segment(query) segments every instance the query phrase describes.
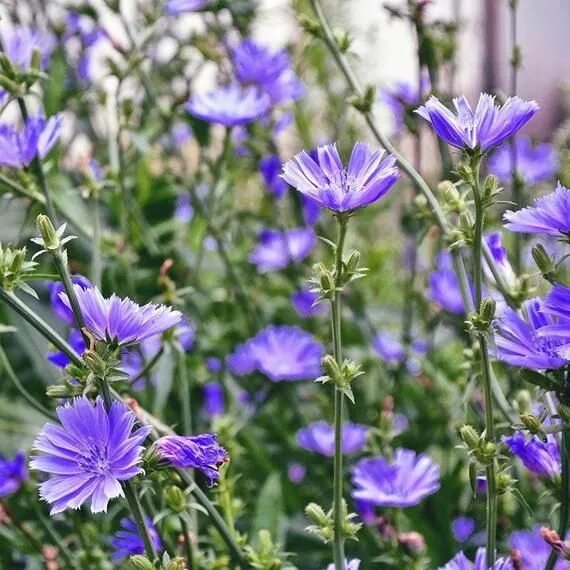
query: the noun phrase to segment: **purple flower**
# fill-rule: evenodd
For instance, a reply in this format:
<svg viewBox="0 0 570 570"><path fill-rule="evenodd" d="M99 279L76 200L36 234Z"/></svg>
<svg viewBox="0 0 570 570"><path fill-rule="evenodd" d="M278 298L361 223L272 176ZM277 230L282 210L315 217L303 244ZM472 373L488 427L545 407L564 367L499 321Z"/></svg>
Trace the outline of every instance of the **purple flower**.
<svg viewBox="0 0 570 570"><path fill-rule="evenodd" d="M319 202L306 195L302 194L301 197L301 202L303 217L306 225L313 226L317 223L321 215L322 210Z"/></svg>
<svg viewBox="0 0 570 570"><path fill-rule="evenodd" d="M288 467L288 477L291 482L295 484L301 483L304 479L306 475L306 467L299 463L291 463Z"/></svg>
<svg viewBox="0 0 570 570"><path fill-rule="evenodd" d="M206 359L206 367L209 372L213 373L217 373L221 371L222 369L222 362L219 358L215 357L210 357Z"/></svg>
<svg viewBox="0 0 570 570"><path fill-rule="evenodd" d="M22 131L8 124L0 125L0 166L5 166L17 168L21 168L30 164L36 156L44 158L54 146L59 138L63 116L58 114L46 119L39 115L28 118L25 122Z"/></svg>
<svg viewBox="0 0 570 570"><path fill-rule="evenodd" d="M424 105L415 111L430 123L438 136L452 146L462 149L478 150L485 152L500 145L515 134L532 118L539 108L538 104L533 101L526 101L518 97L509 97L502 107L495 106L495 97L482 93L474 113L466 98L463 96L452 100L457 112L456 116L433 95Z"/></svg>
<svg viewBox="0 0 570 570"><path fill-rule="evenodd" d="M403 361L405 357L405 351L403 345L399 342L397 338L387 331L383 331L378 333L374 340L373 345L379 356L386 362L390 364L397 364Z"/></svg>
<svg viewBox="0 0 570 570"><path fill-rule="evenodd" d="M501 232L492 232L484 236L485 241L490 251L493 258L495 267L502 277L505 282L510 285L515 285L516 281L516 276L508 257L506 249L503 245ZM491 282L496 282L486 261L484 267L486 275Z"/></svg>
<svg viewBox="0 0 570 570"><path fill-rule="evenodd" d="M185 13L189 13L204 10L210 4L210 0L167 0L165 7L166 13L170 15L175 16Z"/></svg>
<svg viewBox="0 0 570 570"><path fill-rule="evenodd" d="M3 48L7 56L11 63L21 70L27 70L31 64L34 51L38 51L41 55L40 64L40 68L44 71L47 67L52 53L56 45L55 37L50 33L41 31L30 27L22 26L14 26L14 27L2 29L1 34Z"/></svg>
<svg viewBox="0 0 570 570"><path fill-rule="evenodd" d="M227 451L219 445L215 434L204 434L196 436L182 436L174 435L164 436L155 442L156 449L160 457L169 464L181 469L198 469L204 473L208 479L210 485L216 483L219 478L219 467L230 460Z"/></svg>
<svg viewBox="0 0 570 570"><path fill-rule="evenodd" d="M485 548L479 548L476 553L475 562L473 563L466 557L462 551L460 552L444 566L439 568L439 570L487 570L486 563L486 552ZM493 570L514 570L512 562L510 558L498 558L493 566Z"/></svg>
<svg viewBox="0 0 570 570"><path fill-rule="evenodd" d="M454 537L457 542L464 542L468 540L474 532L475 528L475 521L472 517L460 516L452 521L452 532Z"/></svg>
<svg viewBox="0 0 570 570"><path fill-rule="evenodd" d="M133 519L129 518L123 518L120 522L121 529L116 533L111 543L115 550L111 558L112 562L117 563L122 561L133 555L141 555L145 554L145 550L144 543L138 531L138 529ZM163 548L161 540L156 528L149 517L145 517L145 525L154 548L155 552L160 552Z"/></svg>
<svg viewBox="0 0 570 570"><path fill-rule="evenodd" d="M222 86L206 93L193 95L186 105L186 110L195 117L207 122L219 123L229 128L247 124L260 118L268 113L270 106L270 98L253 87L242 87L238 85L232 84L226 86Z"/></svg>
<svg viewBox="0 0 570 570"><path fill-rule="evenodd" d="M296 439L298 444L303 448L329 457L333 457L335 450L335 432L333 426L324 421L317 421L298 431ZM342 447L343 453L348 454L357 452L364 448L369 430L367 426L346 422L343 424Z"/></svg>
<svg viewBox="0 0 570 570"><path fill-rule="evenodd" d="M71 329L68 339L68 343L81 357L86 350L86 346L80 331L76 329ZM52 351L47 354L47 360L52 363L52 364L61 368L65 368L70 362L69 356L61 351Z"/></svg>
<svg viewBox="0 0 570 570"><path fill-rule="evenodd" d="M321 360L324 355L324 347L315 340L311 334L295 326L286 326L270 325L244 344L237 347L228 360L228 364L233 373L239 375L247 374L257 370L274 382L287 381L314 380L321 374Z"/></svg>
<svg viewBox="0 0 570 570"><path fill-rule="evenodd" d="M175 208L174 215L175 220L182 224L188 224L192 219L194 214L194 210L191 204L190 198L188 193L184 192L179 195L177 199Z"/></svg>
<svg viewBox="0 0 570 570"><path fill-rule="evenodd" d="M515 366L538 370L559 368L565 365L568 361L559 355L559 350L564 341L550 336L543 335L542 332L550 329L550 325L554 325L554 319L549 315L544 313L544 305L540 299L535 298L524 302L522 309L522 316L511 308L506 308L501 316L495 323L495 340L497 356L501 360Z"/></svg>
<svg viewBox="0 0 570 570"><path fill-rule="evenodd" d="M568 239L570 235L570 190L559 183L555 191L534 201L534 206L525 207L517 211L507 211L504 215L505 227L514 232L543 234Z"/></svg>
<svg viewBox="0 0 570 570"><path fill-rule="evenodd" d="M429 275L428 282L428 297L444 309L452 313L461 315L465 313L464 305L458 280L452 265L451 255L446 251L441 251L436 258L436 269Z"/></svg>
<svg viewBox="0 0 570 570"><path fill-rule="evenodd" d="M321 303L317 303L319 296L317 293L307 288L303 288L292 293L291 300L292 304L296 312L302 317L309 317L324 313L326 309L325 305Z"/></svg>
<svg viewBox="0 0 570 570"><path fill-rule="evenodd" d="M562 344L556 350L557 354L562 358L570 361L570 287L557 283L552 288L550 292L545 299L542 307L542 311L551 322L537 331L537 335L542 341L550 342L553 337L557 343Z"/></svg>
<svg viewBox="0 0 570 570"><path fill-rule="evenodd" d="M304 150L283 166L283 178L301 193L310 197L322 206L339 213L352 211L366 206L376 201L388 192L399 178L399 172L393 156L385 156L384 150L374 150L366 143L355 143L347 169L343 166L335 144L318 147L316 161Z"/></svg>
<svg viewBox="0 0 570 570"><path fill-rule="evenodd" d="M210 382L205 384L203 388L204 408L205 413L208 418L212 419L224 414L225 407L224 402L224 393L223 386L217 382Z"/></svg>
<svg viewBox="0 0 570 570"><path fill-rule="evenodd" d="M513 454L519 458L528 470L542 477L550 479L555 479L559 477L561 468L560 461L560 452L556 439L549 435L546 443L536 436L532 436L528 439L521 432L516 432L511 436L502 438L502 440Z"/></svg>
<svg viewBox="0 0 570 570"><path fill-rule="evenodd" d="M552 144L544 143L534 147L529 137L518 137L511 144L515 144L516 156L516 167L518 176L529 186L550 179L556 174L558 167L558 157L555 149ZM488 165L489 171L503 182L510 182L513 174L513 151L511 146L503 146L489 158Z"/></svg>
<svg viewBox="0 0 570 570"><path fill-rule="evenodd" d="M167 145L171 148L178 149L183 146L191 140L193 136L193 132L191 127L188 123L184 122L178 121L172 127L166 141Z"/></svg>
<svg viewBox="0 0 570 570"><path fill-rule="evenodd" d="M182 314L164 305L147 304L142 306L127 298L122 299L114 294L109 298L105 299L97 287L82 289L80 285L75 284L74 288L81 311L87 328L101 340L122 345L139 342L159 334L179 323L182 318ZM65 293L61 293L60 298L66 306L70 307L69 299Z"/></svg>
<svg viewBox="0 0 570 570"><path fill-rule="evenodd" d="M100 397L93 404L85 396L76 398L56 409L61 425L46 424L35 441L34 448L38 453L30 462L30 468L54 475L40 486L40 498L52 505L51 514L56 514L68 509L78 509L86 500L91 499L91 512L106 512L108 501L124 494L120 482L128 480L143 472L140 466L143 443L152 428L145 426L132 432L136 416L122 403L115 401L107 412Z"/></svg>
<svg viewBox="0 0 570 570"><path fill-rule="evenodd" d="M51 308L54 314L69 325L74 325L75 321L73 313L69 307L63 303L60 297L61 293L65 291L63 283L59 281L49 283L50 297L50 302ZM91 283L88 279L81 275L73 275L71 278L73 284L77 284L84 289L92 287Z"/></svg>
<svg viewBox="0 0 570 570"><path fill-rule="evenodd" d="M282 165L281 159L276 155L269 155L261 159L259 167L262 177L266 186L273 194L277 199L281 199L288 188L287 184L280 176Z"/></svg>
<svg viewBox="0 0 570 570"><path fill-rule="evenodd" d="M416 455L415 451L399 448L394 451L393 461L389 463L383 456L360 460L352 470L352 480L354 487L352 494L353 499L366 501L377 506L403 508L417 505L426 497L437 491L440 487L440 468L425 454Z"/></svg>
<svg viewBox="0 0 570 570"><path fill-rule="evenodd" d="M18 452L11 458L7 458L0 454L0 497L4 497L16 493L20 488L24 481L28 480L28 473L26 467L26 459L25 454Z"/></svg>
<svg viewBox="0 0 570 570"><path fill-rule="evenodd" d="M260 91L267 93L274 104L297 100L303 95L303 85L298 78L293 69L289 54L284 49L274 52L252 40L246 39L239 44L232 52L232 58L237 79L243 84L256 86Z"/></svg>
<svg viewBox="0 0 570 570"><path fill-rule="evenodd" d="M396 83L393 88L384 90L382 99L387 105L392 113L394 120L396 130L399 134L404 128L405 124L406 113L410 111L412 107L417 107L423 100L424 94L430 90L430 83L428 75L423 75L421 81L420 89L418 89L418 85L403 81Z"/></svg>
<svg viewBox="0 0 570 570"><path fill-rule="evenodd" d="M345 559L345 570L359 570L361 561L358 559L353 559L349 561ZM335 566L334 563L328 566L326 570L335 570Z"/></svg>
<svg viewBox="0 0 570 570"><path fill-rule="evenodd" d="M302 228L293 228L282 232L278 230L262 230L258 236L258 243L250 255L250 261L257 266L258 272L263 273L283 269L293 262L300 262L310 255L317 242L316 234L312 228L300 227Z"/></svg>
<svg viewBox="0 0 570 570"><path fill-rule="evenodd" d="M531 530L524 530L512 532L509 538L509 544L518 554L522 563L521 569L540 569L545 568L551 552L551 547L544 539L541 534L541 529L544 525L538 524ZM555 570L568 570L568 562L563 560L558 560L554 566Z"/></svg>

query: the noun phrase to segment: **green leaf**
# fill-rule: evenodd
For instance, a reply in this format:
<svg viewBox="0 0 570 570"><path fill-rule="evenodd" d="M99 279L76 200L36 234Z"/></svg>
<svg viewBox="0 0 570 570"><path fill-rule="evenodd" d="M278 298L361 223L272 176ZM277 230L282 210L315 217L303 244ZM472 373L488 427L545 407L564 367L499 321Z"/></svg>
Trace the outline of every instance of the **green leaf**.
<svg viewBox="0 0 570 570"><path fill-rule="evenodd" d="M275 472L269 475L260 491L255 510L252 527L250 535L254 537L258 536L259 531L264 529L269 531L274 538L274 542L278 542L283 543L285 527L284 524L285 520L283 512L283 495L280 474Z"/></svg>

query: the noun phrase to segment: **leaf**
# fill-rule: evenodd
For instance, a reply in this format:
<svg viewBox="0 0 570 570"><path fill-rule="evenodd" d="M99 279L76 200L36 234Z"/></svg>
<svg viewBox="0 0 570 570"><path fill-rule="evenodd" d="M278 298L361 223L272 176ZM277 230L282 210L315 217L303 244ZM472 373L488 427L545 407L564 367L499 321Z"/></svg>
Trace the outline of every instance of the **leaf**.
<svg viewBox="0 0 570 570"><path fill-rule="evenodd" d="M260 530L268 530L273 537L275 542L283 543L285 527L284 523L285 519L283 512L283 495L280 474L275 472L269 475L260 491L258 500L256 506L250 536L257 537Z"/></svg>

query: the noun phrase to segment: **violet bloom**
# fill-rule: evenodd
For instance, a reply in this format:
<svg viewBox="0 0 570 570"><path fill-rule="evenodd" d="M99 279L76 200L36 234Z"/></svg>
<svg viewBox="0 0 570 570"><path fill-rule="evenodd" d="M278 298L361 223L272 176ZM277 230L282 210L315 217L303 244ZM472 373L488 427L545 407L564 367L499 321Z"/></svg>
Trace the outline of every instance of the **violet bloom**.
<svg viewBox="0 0 570 570"><path fill-rule="evenodd" d="M254 337L236 348L232 357L228 358L228 364L233 373L239 375L247 374L256 370L268 377L272 382L289 381L314 380L321 375L321 360L324 355L324 347L314 339L312 335L296 326L276 325L270 325L261 331Z"/></svg>
<svg viewBox="0 0 570 570"><path fill-rule="evenodd" d="M40 62L40 67L43 71L47 68L52 53L56 45L56 40L53 34L29 27L23 26L14 26L10 28L3 28L0 34L2 41L3 49L11 63L22 71L27 70L31 64L34 51L38 51L41 55Z"/></svg>
<svg viewBox="0 0 570 570"><path fill-rule="evenodd" d="M28 479L28 473L26 467L26 459L25 454L18 452L11 458L7 458L0 454L0 498L16 493L24 482Z"/></svg>
<svg viewBox="0 0 570 570"><path fill-rule="evenodd" d="M210 357L206 359L206 367L209 372L214 373L219 373L222 369L223 365L221 360L219 358L215 357Z"/></svg>
<svg viewBox="0 0 570 570"><path fill-rule="evenodd" d="M509 538L509 544L513 550L517 552L522 564L521 568L526 569L541 569L545 568L552 550L551 546L545 541L541 534L541 529L544 525L538 524L531 530L524 530L512 532ZM558 559L554 566L555 570L568 570L568 561Z"/></svg>
<svg viewBox="0 0 570 570"><path fill-rule="evenodd" d="M305 478L306 474L306 470L305 466L299 463L291 463L288 467L288 472L287 470L289 480L294 484L298 484L302 482Z"/></svg>
<svg viewBox="0 0 570 570"><path fill-rule="evenodd" d="M472 535L475 529L475 521L472 517L460 516L453 520L451 525L454 538L457 542L464 542L468 540Z"/></svg>
<svg viewBox="0 0 570 570"><path fill-rule="evenodd" d="M59 318L69 325L74 325L75 321L72 310L60 299L61 293L65 291L63 283L59 281L49 283L50 299L50 303L52 311ZM71 278L73 284L79 285L82 289L86 289L92 287L91 282L85 277L81 275L73 275Z"/></svg>
<svg viewBox="0 0 570 570"><path fill-rule="evenodd" d="M301 203L303 218L306 225L313 226L317 223L321 215L322 211L321 207L319 202L313 199L307 195L301 194Z"/></svg>
<svg viewBox="0 0 570 570"><path fill-rule="evenodd" d="M245 39L232 52L232 58L236 76L239 82L246 85L253 85L269 96L273 104L297 100L303 95L304 89L293 68L289 54L284 50L272 51L266 47L250 39Z"/></svg>
<svg viewBox="0 0 570 570"><path fill-rule="evenodd" d="M401 133L405 126L406 114L422 103L424 96L430 89L431 86L428 75L423 75L421 79L420 89L418 89L417 81L414 85L410 82L401 81L395 84L394 87L384 90L382 98L390 110L394 119L396 132Z"/></svg>
<svg viewBox="0 0 570 570"><path fill-rule="evenodd" d="M529 206L516 211L507 211L504 215L505 227L511 231L515 232L537 234L543 234L560 238L570 239L570 190L559 183L555 191L547 195L536 199L533 206Z"/></svg>
<svg viewBox="0 0 570 570"><path fill-rule="evenodd" d="M437 255L436 262L436 269L429 275L428 282L428 297L433 301L449 312L460 315L464 314L465 310L461 291L457 277L454 271L450 254L446 251L442 251Z"/></svg>
<svg viewBox="0 0 570 570"><path fill-rule="evenodd" d="M302 429L297 432L297 442L302 448L330 457L334 456L335 450L335 431L333 426L324 421L317 421ZM363 449L366 443L369 427L349 422L343 423L342 448L342 453L347 454L354 453Z"/></svg>
<svg viewBox="0 0 570 570"><path fill-rule="evenodd" d="M32 116L26 120L22 129L17 129L13 126L5 124L0 126L0 166L19 168L27 166L38 156L43 159L57 143L60 134L63 115L58 114L46 119L40 115Z"/></svg>
<svg viewBox="0 0 570 570"><path fill-rule="evenodd" d="M250 255L250 261L257 266L259 272L264 273L283 269L292 263L301 261L308 257L316 245L317 239L315 232L312 228L301 227L289 229L282 232L278 230L262 230L258 236L258 243Z"/></svg>
<svg viewBox="0 0 570 570"><path fill-rule="evenodd" d="M373 342L374 348L382 360L389 364L398 364L404 360L405 356L405 350L403 346L394 335L386 331L382 331L377 334Z"/></svg>
<svg viewBox="0 0 570 570"><path fill-rule="evenodd" d="M450 145L460 149L486 151L498 146L514 135L532 118L539 108L538 104L534 101L526 101L518 97L509 97L501 107L495 105L495 97L482 93L480 97L476 108L473 112L466 98L462 96L453 100L457 115L453 113L433 96L421 107L415 111L430 123L438 136Z"/></svg>
<svg viewBox="0 0 570 570"><path fill-rule="evenodd" d="M523 180L526 185L532 185L542 181L550 180L556 174L558 167L558 156L553 145L546 143L540 144L534 147L529 137L518 137L508 146L503 146L489 158L488 167L490 173L496 176L502 182L511 182L513 174L513 153L511 145L515 144L516 156L516 167L517 175Z"/></svg>
<svg viewBox="0 0 570 570"><path fill-rule="evenodd" d="M501 360L515 366L537 370L552 369L558 369L566 364L567 360L559 355L559 350L565 341L541 333L554 325L554 319L549 315L544 313L544 305L540 299L534 298L524 302L522 309L522 316L511 308L506 308L501 316L495 323L495 341L497 357Z"/></svg>
<svg viewBox="0 0 570 570"><path fill-rule="evenodd" d="M76 329L72 329L69 334L67 342L74 349L76 353L82 356L86 349L86 346L82 335L80 331ZM71 362L68 355L60 351L55 350L49 352L46 356L47 360L54 365L61 368L65 368Z"/></svg>
<svg viewBox="0 0 570 570"><path fill-rule="evenodd" d="M440 468L425 454L416 455L415 451L399 448L395 452L391 463L382 457L369 458L360 460L352 470L352 482L354 486L352 493L354 499L366 501L377 506L405 508L418 505L424 498L436 492L440 487Z"/></svg>
<svg viewBox="0 0 570 570"><path fill-rule="evenodd" d="M185 436L171 435L162 437L155 442L155 447L158 454L165 462L178 468L187 469L198 469L206 475L210 486L216 483L219 478L219 467L230 460L227 451L219 445L215 434L204 434L195 436Z"/></svg>
<svg viewBox="0 0 570 570"><path fill-rule="evenodd" d="M223 386L217 382L210 382L205 384L203 388L204 410L206 415L209 419L213 419L224 414L225 409L224 400L224 393Z"/></svg>
<svg viewBox="0 0 570 570"><path fill-rule="evenodd" d="M123 518L120 522L121 529L115 534L111 543L115 550L111 558L112 562L117 563L121 562L133 555L145 555L145 550L144 543L136 525L133 519L129 518ZM149 517L145 517L145 524L155 552L160 553L163 548L161 540L156 528Z"/></svg>
<svg viewBox="0 0 570 570"><path fill-rule="evenodd" d="M549 338L554 337L556 341L562 344L557 350L557 354L566 360L570 360L570 287L557 283L553 287L545 299L542 307L542 311L550 320L557 319L557 321L549 323L538 331L537 334L542 340L548 341Z"/></svg>
<svg viewBox="0 0 570 570"><path fill-rule="evenodd" d="M319 294L307 288L303 288L296 291L291 295L291 301L294 308L298 315L302 317L309 317L322 314L326 311L326 306L322 303L318 302Z"/></svg>
<svg viewBox="0 0 570 570"><path fill-rule="evenodd" d="M179 195L177 199L175 208L174 215L175 220L182 224L188 224L193 218L194 214L194 210L191 204L190 197L185 191Z"/></svg>
<svg viewBox="0 0 570 570"><path fill-rule="evenodd" d="M399 171L395 164L395 156L385 156L384 150L374 150L368 145L360 142L355 144L347 168L343 166L335 144L318 147L316 161L304 150L283 166L283 177L289 184L321 205L337 213L350 212L369 205L385 195L399 178Z"/></svg>
<svg viewBox="0 0 570 570"><path fill-rule="evenodd" d="M268 155L261 159L259 167L262 177L266 186L272 193L276 199L281 199L289 187L281 177L282 160L276 155Z"/></svg>
<svg viewBox="0 0 570 570"><path fill-rule="evenodd" d="M358 559L353 559L349 561L345 559L345 570L359 570L361 561ZM328 565L326 570L335 570L335 566L333 562L332 564Z"/></svg>
<svg viewBox="0 0 570 570"><path fill-rule="evenodd" d="M503 245L501 232L491 232L484 236L485 241L493 258L495 267L505 282L510 286L514 286L516 282L516 275L508 258L507 250ZM484 261L484 270L488 279L494 283L495 279L486 261Z"/></svg>
<svg viewBox="0 0 570 570"><path fill-rule="evenodd" d="M554 437L548 435L546 443L536 436L526 437L521 432L516 432L511 436L503 437L502 440L513 454L519 458L527 469L541 477L551 479L557 479L560 475L560 451L557 443Z"/></svg>
<svg viewBox="0 0 570 570"><path fill-rule="evenodd" d="M208 92L192 96L186 106L186 110L193 116L203 121L221 124L229 128L244 125L261 118L268 113L270 106L270 98L253 87L241 87L232 83L232 85L222 86Z"/></svg>
<svg viewBox="0 0 570 570"><path fill-rule="evenodd" d="M167 14L174 16L203 10L207 8L211 2L210 0L167 0L165 7L165 10Z"/></svg>
<svg viewBox="0 0 570 570"><path fill-rule="evenodd" d="M106 512L109 500L124 495L121 483L143 473L140 465L144 441L152 429L148 425L132 432L136 417L122 402L114 402L108 412L105 408L102 399L98 397L93 404L85 396L72 399L67 405L56 408L61 425L46 424L35 441L34 448L38 453L30 462L30 468L52 474L51 478L40 485L40 498L51 504L51 515L57 514L67 509L77 509L90 498L92 513Z"/></svg>
<svg viewBox="0 0 570 570"><path fill-rule="evenodd" d="M124 345L139 342L159 334L179 323L183 314L164 305L147 304L142 306L127 298L122 299L114 294L109 298L104 298L98 288L94 287L83 290L80 285L74 285L75 293L87 328L100 340ZM69 299L65 293L61 293L60 298L66 306L70 307Z"/></svg>
<svg viewBox="0 0 570 570"><path fill-rule="evenodd" d="M439 570L487 570L486 561L486 552L485 548L479 548L476 553L475 561L473 564L461 551L444 566L439 568ZM514 570L513 564L510 558L501 558L497 559L493 567L493 570Z"/></svg>

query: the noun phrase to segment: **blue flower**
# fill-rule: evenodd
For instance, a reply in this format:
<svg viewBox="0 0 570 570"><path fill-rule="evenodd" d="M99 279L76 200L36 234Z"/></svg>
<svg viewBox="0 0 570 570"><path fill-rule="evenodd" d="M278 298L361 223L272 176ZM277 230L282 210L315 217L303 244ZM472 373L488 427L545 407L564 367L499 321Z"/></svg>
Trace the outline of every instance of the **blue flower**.
<svg viewBox="0 0 570 570"><path fill-rule="evenodd" d="M165 10L167 14L174 16L180 15L184 13L189 13L203 10L207 8L211 2L211 0L167 0L165 7Z"/></svg>
<svg viewBox="0 0 570 570"><path fill-rule="evenodd" d="M358 559L353 559L349 561L345 559L345 570L359 570L361 561ZM335 566L333 562L333 564L328 565L326 570L335 570Z"/></svg>
<svg viewBox="0 0 570 570"><path fill-rule="evenodd" d="M282 162L278 155L268 155L261 159L259 168L266 187L270 190L277 199L281 199L289 187L280 175L281 173Z"/></svg>
<svg viewBox="0 0 570 570"><path fill-rule="evenodd" d="M219 358L215 357L210 357L206 359L206 367L209 372L213 373L217 373L221 371L223 366L222 362Z"/></svg>
<svg viewBox="0 0 570 570"><path fill-rule="evenodd" d="M51 515L56 514L68 509L77 509L90 498L92 513L106 512L109 500L124 495L121 483L143 472L140 466L142 458L143 443L152 429L148 426L142 427L133 432L136 417L123 403L114 402L108 412L100 397L93 404L84 396L73 399L66 405L56 409L61 425L46 424L35 441L34 448L37 452L30 462L30 468L52 474L51 478L40 485L40 498L51 504Z"/></svg>
<svg viewBox="0 0 570 570"><path fill-rule="evenodd" d="M165 436L157 440L154 445L159 457L171 466L184 469L198 469L204 473L208 479L209 485L213 485L219 478L219 467L230 460L227 451L219 445L215 434L204 434L195 436L183 436L173 435Z"/></svg>
<svg viewBox="0 0 570 570"><path fill-rule="evenodd" d="M439 570L487 570L486 563L486 552L485 548L479 548L476 553L475 562L473 563L466 557L462 551L460 552L444 566L439 568ZM515 570L511 558L498 558L493 566L493 570Z"/></svg>
<svg viewBox="0 0 570 570"><path fill-rule="evenodd" d="M121 529L116 533L111 543L115 550L111 559L113 563L118 563L134 555L141 555L145 554L145 549L143 540L133 519L129 518L123 518L120 522ZM156 528L149 517L145 517L145 524L151 541L156 552L160 553L163 548L161 540Z"/></svg>
<svg viewBox="0 0 570 570"><path fill-rule="evenodd" d="M324 421L317 421L298 431L296 439L298 444L306 450L316 452L329 457L333 457L335 450L335 431L333 426ZM367 426L356 424L349 422L343 423L342 448L343 453L348 454L357 452L364 448L369 430Z"/></svg>
<svg viewBox="0 0 570 570"><path fill-rule="evenodd" d="M373 343L374 348L380 357L386 362L390 364L397 364L403 361L405 357L405 350L403 346L394 335L386 331L381 331L376 336Z"/></svg>
<svg viewBox="0 0 570 570"><path fill-rule="evenodd" d="M553 145L545 143L533 147L531 140L527 137L517 137L514 142L516 157L516 168L518 176L524 181L527 186L551 179L556 174L558 167L558 156ZM513 174L513 151L511 146L503 146L489 158L488 165L489 172L499 178L503 182L510 182Z"/></svg>
<svg viewBox="0 0 570 570"><path fill-rule="evenodd" d="M485 152L498 146L518 132L534 115L538 111L539 107L535 101L526 101L518 97L509 97L502 107L495 106L495 98L487 94L481 94L474 113L466 98L462 96L453 100L457 115L454 114L435 97L431 97L424 106L420 107L416 112L430 123L438 136L452 146L462 149L478 150Z"/></svg>
<svg viewBox="0 0 570 570"><path fill-rule="evenodd" d="M503 437L502 440L513 454L519 458L528 470L542 477L550 479L557 479L560 474L560 451L554 436L548 435L546 443L536 436L532 436L528 439L521 432L516 432L511 436Z"/></svg>
<svg viewBox="0 0 570 570"><path fill-rule="evenodd" d="M436 269L429 275L428 282L428 297L444 309L452 313L461 315L465 313L464 305L458 280L456 274L453 269L451 255L446 251L441 251L436 258Z"/></svg>
<svg viewBox="0 0 570 570"><path fill-rule="evenodd" d="M559 183L555 191L534 201L534 206L529 206L517 211L507 211L504 215L505 227L514 232L549 235L560 238L569 239L570 235L570 190Z"/></svg>
<svg viewBox="0 0 570 570"><path fill-rule="evenodd" d="M394 120L396 132L401 133L404 128L405 124L406 113L413 107L417 107L423 100L424 96L430 89L430 83L428 75L422 75L420 89L418 89L418 85L403 81L398 82L391 88L384 90L382 99L387 105L392 113Z"/></svg>
<svg viewBox="0 0 570 570"><path fill-rule="evenodd" d="M317 293L307 288L302 288L302 289L295 291L291 296L292 305L299 316L304 317L309 317L321 314L327 310L323 303L317 303L319 296Z"/></svg>
<svg viewBox="0 0 570 570"><path fill-rule="evenodd" d="M417 505L426 497L436 492L440 487L440 468L425 454L416 455L415 451L407 449L397 448L394 453L392 462L388 462L385 458L381 457L360 460L352 470L352 481L354 488L352 492L352 497L378 506L403 508Z"/></svg>
<svg viewBox="0 0 570 570"><path fill-rule="evenodd" d="M224 414L225 407L224 402L224 393L223 386L217 382L210 382L205 384L203 388L204 412L209 419L212 419Z"/></svg>
<svg viewBox="0 0 570 570"><path fill-rule="evenodd" d="M308 257L314 248L317 242L316 234L312 228L299 227L287 230L282 232L278 230L262 230L258 236L258 243L250 255L250 261L257 266L258 271L262 273L283 269L292 263L301 261Z"/></svg>
<svg viewBox="0 0 570 570"><path fill-rule="evenodd" d="M318 147L316 160L304 150L283 166L283 178L301 193L311 198L320 205L338 213L350 212L371 204L386 194L399 178L399 172L393 156L385 156L384 150L374 150L368 145L360 142L355 144L347 168L343 166L335 144Z"/></svg>
<svg viewBox="0 0 570 570"><path fill-rule="evenodd" d="M1 34L3 48L10 62L22 71L29 69L34 51L38 51L41 56L40 62L40 66L43 71L47 68L52 53L56 45L56 40L53 34L29 27L23 26L14 26L10 28L3 27Z"/></svg>
<svg viewBox="0 0 570 570"><path fill-rule="evenodd" d="M75 321L73 313L69 307L61 300L60 296L65 290L63 283L59 281L49 284L50 296L50 302L51 308L54 314L69 325L74 325ZM84 289L92 287L91 281L81 275L73 275L71 278L73 284L77 284Z"/></svg>
<svg viewBox="0 0 570 570"><path fill-rule="evenodd" d="M473 533L475 529L475 521L472 517L460 516L452 521L452 532L454 537L456 541L460 542L464 542L470 538Z"/></svg>
<svg viewBox="0 0 570 570"><path fill-rule="evenodd" d="M550 315L544 313L544 305L540 299L535 298L524 302L522 309L522 316L511 308L506 308L501 316L495 323L495 340L497 356L501 360L515 366L538 370L560 368L566 364L567 360L559 355L559 350L564 341L542 333L550 328L555 322Z"/></svg>
<svg viewBox="0 0 570 570"><path fill-rule="evenodd" d="M219 87L209 92L193 95L186 105L186 110L193 116L206 122L219 123L227 127L234 127L247 124L266 115L270 108L270 97L253 87L242 87L235 84L225 86Z"/></svg>
<svg viewBox="0 0 570 570"><path fill-rule="evenodd" d="M68 337L68 344L74 349L76 353L82 356L86 349L86 346L82 335L80 331L76 329L72 329ZM67 354L57 350L48 352L47 356L47 360L57 367L64 368L71 362Z"/></svg>
<svg viewBox="0 0 570 570"><path fill-rule="evenodd" d="M509 538L509 544L519 557L522 564L522 569L541 569L545 568L551 552L552 548L544 539L541 534L541 527L544 525L537 525L531 530L524 530L512 532ZM568 570L568 562L559 559L554 566L555 570ZM568 539L570 535L566 535Z"/></svg>
<svg viewBox="0 0 570 570"><path fill-rule="evenodd" d="M324 355L324 347L316 341L311 334L295 326L286 326L270 325L261 331L254 337L236 348L234 352L228 359L228 365L234 374L239 375L249 374L256 370L268 377L272 382L287 381L314 380L321 374L321 360Z"/></svg>
<svg viewBox="0 0 570 570"><path fill-rule="evenodd" d="M20 452L15 454L12 458L8 458L0 454L0 497L4 497L16 493L24 482L28 479L28 475L26 467L26 458L24 454Z"/></svg>

